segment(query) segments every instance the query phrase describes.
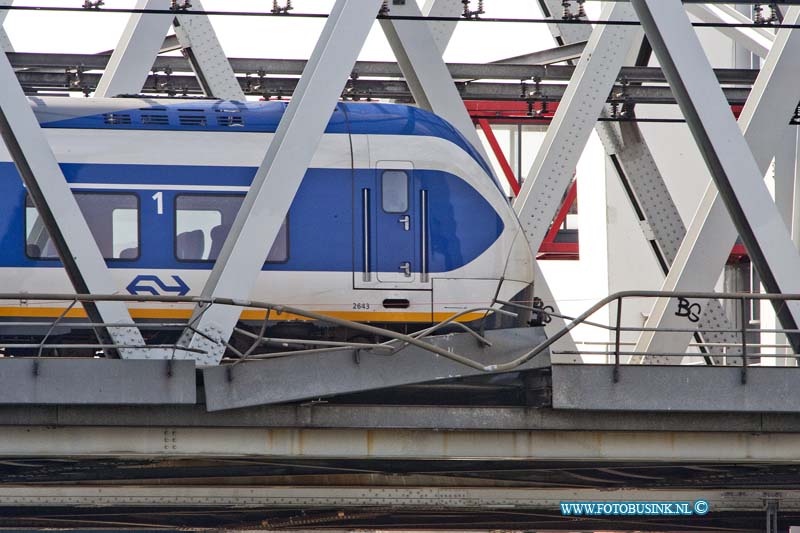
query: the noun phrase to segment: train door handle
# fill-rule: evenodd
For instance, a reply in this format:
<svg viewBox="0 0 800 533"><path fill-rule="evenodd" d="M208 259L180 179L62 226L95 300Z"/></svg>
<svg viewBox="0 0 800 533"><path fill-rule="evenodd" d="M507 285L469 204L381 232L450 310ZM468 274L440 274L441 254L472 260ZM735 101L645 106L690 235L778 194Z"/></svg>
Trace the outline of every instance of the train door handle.
<svg viewBox="0 0 800 533"><path fill-rule="evenodd" d="M398 222L404 225L404 230L409 232L410 228L410 216L408 215L402 215L398 220Z"/></svg>
<svg viewBox="0 0 800 533"><path fill-rule="evenodd" d="M399 270L403 272L406 278L407 277L411 277L411 263L407 261L406 262L402 262L399 266Z"/></svg>

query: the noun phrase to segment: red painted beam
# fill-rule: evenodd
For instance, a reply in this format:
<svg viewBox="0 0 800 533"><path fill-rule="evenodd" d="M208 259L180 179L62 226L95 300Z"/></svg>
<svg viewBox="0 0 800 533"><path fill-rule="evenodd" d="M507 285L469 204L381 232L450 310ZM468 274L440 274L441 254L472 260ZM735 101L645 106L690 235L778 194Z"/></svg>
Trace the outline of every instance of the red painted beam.
<svg viewBox="0 0 800 533"><path fill-rule="evenodd" d="M570 209L577 199L577 180L573 180L573 182L560 209L555 218L543 242L549 244L556 244L555 241L556 237L561 226L566 219Z"/></svg>
<svg viewBox="0 0 800 533"><path fill-rule="evenodd" d="M478 123L483 131L495 155L512 190L515 197L519 194L520 186L511 167L508 162L494 134L488 121L484 119L479 119Z"/></svg>

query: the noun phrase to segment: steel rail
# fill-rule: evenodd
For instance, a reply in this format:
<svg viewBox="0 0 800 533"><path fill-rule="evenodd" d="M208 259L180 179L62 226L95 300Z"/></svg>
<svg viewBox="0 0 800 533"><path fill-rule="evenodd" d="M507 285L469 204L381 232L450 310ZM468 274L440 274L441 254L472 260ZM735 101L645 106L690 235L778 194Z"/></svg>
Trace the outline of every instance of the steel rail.
<svg viewBox="0 0 800 533"><path fill-rule="evenodd" d="M503 80L520 80L537 78L542 81L550 80L568 82L572 77L576 67L572 65L542 65L507 62L501 63L467 63L458 62L446 64L454 80L472 80L480 79ZM15 69L54 69L63 75L63 69L73 69L79 66L85 70L102 70L106 68L111 56L107 54L77 54L12 52L6 55ZM229 58L230 65L236 74L257 76L261 71L265 76L300 76L308 62L302 59L248 58ZM352 70L360 77L403 78L403 74L397 63L389 61L358 61ZM668 84L661 67L639 66L626 66L621 69L619 79L628 82L657 83ZM721 84L752 85L756 80L759 69L718 68L713 70ZM193 73L191 63L181 56L158 56L153 65L153 70Z"/></svg>

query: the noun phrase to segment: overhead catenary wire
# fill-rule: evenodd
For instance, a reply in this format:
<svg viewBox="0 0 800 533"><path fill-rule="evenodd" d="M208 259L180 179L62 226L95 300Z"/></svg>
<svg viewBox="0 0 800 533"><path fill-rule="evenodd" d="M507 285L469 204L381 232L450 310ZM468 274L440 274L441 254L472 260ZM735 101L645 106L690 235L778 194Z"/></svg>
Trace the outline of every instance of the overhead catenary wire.
<svg viewBox="0 0 800 533"><path fill-rule="evenodd" d="M213 10L115 8L97 8L19 5L0 5L0 11L61 12L83 13L161 14L188 16L220 16L300 18L325 19L329 17L328 13L292 13L265 11L235 11ZM387 14L377 14L376 20L422 21L433 22L482 22L505 23L601 25L610 26L640 26L640 21L616 20L593 20L581 18L528 18L476 17L471 18L440 16L402 16ZM693 27L706 28L755 28L778 29L800 29L800 24L741 22L692 22ZM790 0L777 3L780 5L800 5L800 0Z"/></svg>

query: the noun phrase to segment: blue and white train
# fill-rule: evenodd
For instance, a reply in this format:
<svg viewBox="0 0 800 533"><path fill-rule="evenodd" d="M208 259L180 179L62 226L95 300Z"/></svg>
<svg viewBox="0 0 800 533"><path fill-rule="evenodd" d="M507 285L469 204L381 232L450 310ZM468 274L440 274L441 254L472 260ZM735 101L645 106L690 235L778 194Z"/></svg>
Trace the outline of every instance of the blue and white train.
<svg viewBox="0 0 800 533"><path fill-rule="evenodd" d="M411 106L375 103L339 103L250 297L280 303L354 320L390 324L429 324L470 308L490 305L494 300L529 299L533 281L532 255L514 212L494 180L488 164L454 128L439 117ZM31 98L32 105L121 293L199 295L287 104L283 102L244 103L195 100ZM42 223L4 146L0 150L0 292L74 292ZM57 316L64 305L32 303L0 307L1 318ZM136 319L186 318L188 306L137 304L131 310ZM259 319L258 313L244 313L243 320Z"/></svg>

